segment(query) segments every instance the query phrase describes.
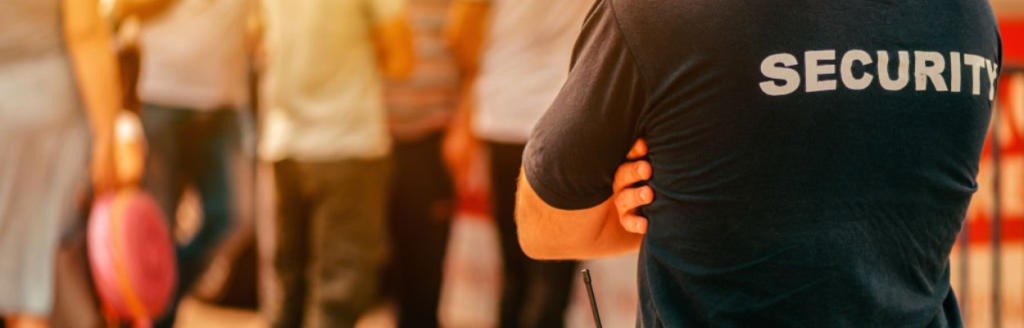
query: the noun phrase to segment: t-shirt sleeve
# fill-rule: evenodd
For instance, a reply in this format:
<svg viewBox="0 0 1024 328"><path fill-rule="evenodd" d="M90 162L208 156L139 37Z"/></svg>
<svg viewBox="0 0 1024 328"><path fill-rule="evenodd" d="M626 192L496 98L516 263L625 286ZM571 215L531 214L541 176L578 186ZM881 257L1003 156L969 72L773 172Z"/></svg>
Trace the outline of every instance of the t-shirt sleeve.
<svg viewBox="0 0 1024 328"><path fill-rule="evenodd" d="M636 138L640 136L639 117L648 103L643 76L618 24L611 1L599 0L588 15L574 50L571 70L566 83L549 109L535 127L524 155L524 169L526 177L538 196L551 206L566 210L586 209L597 205L612 196L612 184L616 168L625 161L625 157Z"/></svg>
<svg viewBox="0 0 1024 328"><path fill-rule="evenodd" d="M398 18L406 9L406 0L364 0L367 2L369 14L373 25L377 26L389 23Z"/></svg>

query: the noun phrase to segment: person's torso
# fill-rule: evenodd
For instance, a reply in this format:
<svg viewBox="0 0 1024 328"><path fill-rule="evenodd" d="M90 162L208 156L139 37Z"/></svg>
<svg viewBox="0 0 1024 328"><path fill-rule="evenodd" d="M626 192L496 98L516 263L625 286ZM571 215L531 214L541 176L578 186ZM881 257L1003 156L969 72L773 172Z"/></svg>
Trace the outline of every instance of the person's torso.
<svg viewBox="0 0 1024 328"><path fill-rule="evenodd" d="M385 155L389 150L390 141L387 129L382 90L382 78L375 51L370 1L366 0L264 0L268 53L268 63L265 86L267 115L264 128L263 156L270 160L293 158L304 160L327 160L343 158L371 158Z"/></svg>
<svg viewBox="0 0 1024 328"><path fill-rule="evenodd" d="M579 34L587 11L593 5L593 0L494 0L491 5L489 21L482 51L478 76L474 83L474 100L476 104L473 127L475 133L485 140L514 143L525 143L534 125L548 108L567 78L573 45Z"/></svg>
<svg viewBox="0 0 1024 328"><path fill-rule="evenodd" d="M0 3L0 131L13 133L23 129L43 129L78 124L84 115L65 44L61 11L61 0L6 0Z"/></svg>
<svg viewBox="0 0 1024 328"><path fill-rule="evenodd" d="M247 30L249 16L252 12L253 0L183 0L175 4L164 14L143 22L140 37L142 64L138 91L141 101L160 105L203 110L242 106L248 102L248 92L249 46Z"/></svg>
<svg viewBox="0 0 1024 328"><path fill-rule="evenodd" d="M446 8L451 2L446 0L411 0L409 12L415 44L416 65L410 79L402 81L388 81L386 88L389 125L392 135L396 140L405 141L417 140L425 136L445 129L454 110L459 91L459 82L458 69L453 57L442 38L442 30L445 23Z"/></svg>
<svg viewBox="0 0 1024 328"><path fill-rule="evenodd" d="M643 209L651 223L641 251L641 325L652 327L961 327L958 309L949 284L948 257L972 194L992 104L993 79L1001 59L998 32L990 6L984 0L847 1L615 0L619 22L647 83L648 103L637 124L650 145L655 201Z"/></svg>

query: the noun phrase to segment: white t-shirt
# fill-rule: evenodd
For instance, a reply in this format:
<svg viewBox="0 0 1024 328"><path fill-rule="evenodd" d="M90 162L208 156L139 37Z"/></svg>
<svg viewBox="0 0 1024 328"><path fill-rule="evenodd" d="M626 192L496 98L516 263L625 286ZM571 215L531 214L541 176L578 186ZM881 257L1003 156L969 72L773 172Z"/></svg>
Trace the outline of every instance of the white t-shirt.
<svg viewBox="0 0 1024 328"><path fill-rule="evenodd" d="M376 55L373 34L374 27L397 18L404 8L404 0L264 0L268 53L266 96L266 113L261 152L263 158L270 161L289 159L304 161L330 161L343 159L384 157L391 150L382 90L382 78Z"/></svg>
<svg viewBox="0 0 1024 328"><path fill-rule="evenodd" d="M481 139L498 142L525 144L534 125L548 108L567 78L572 50L588 11L593 4L593 0L474 0L491 2L490 23L485 37L478 75L473 90L475 105L472 126L474 133Z"/></svg>
<svg viewBox="0 0 1024 328"><path fill-rule="evenodd" d="M146 103L199 110L207 110L228 107L241 107L247 104L249 99L248 71L249 67L249 55L247 39L247 20L254 4L254 0L180 0L164 13L142 24L140 34L140 46L143 53L138 91L140 100Z"/></svg>

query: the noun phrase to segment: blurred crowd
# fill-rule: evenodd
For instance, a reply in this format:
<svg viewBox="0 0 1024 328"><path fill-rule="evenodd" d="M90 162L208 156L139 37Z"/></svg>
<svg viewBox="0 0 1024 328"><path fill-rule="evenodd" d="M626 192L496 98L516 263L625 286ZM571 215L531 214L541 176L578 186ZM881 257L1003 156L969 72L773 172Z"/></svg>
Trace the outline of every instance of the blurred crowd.
<svg viewBox="0 0 1024 328"><path fill-rule="evenodd" d="M515 185L528 135L566 80L574 43L593 0L5 0L0 3L0 317L0 327L108 327L149 319L154 327L174 327L178 303L193 289L227 238L250 213L239 207L239 195L253 192L239 182L239 159L272 167L275 194L272 265L280 296L268 307L270 327L350 327L382 298L393 298L399 327L437 327L444 258L454 217L468 194L480 194L472 172L487 172L488 202L498 231L503 267L499 328L562 327L577 266L576 262L542 262L526 258L518 244L514 219ZM199 225L185 238L175 235L176 286L166 307L157 313L135 313L134 318L118 318L95 293L83 241L93 197L128 192L152 198L171 232L179 230L183 196L193 193L198 200ZM254 143L244 133L253 122L259 127Z"/></svg>

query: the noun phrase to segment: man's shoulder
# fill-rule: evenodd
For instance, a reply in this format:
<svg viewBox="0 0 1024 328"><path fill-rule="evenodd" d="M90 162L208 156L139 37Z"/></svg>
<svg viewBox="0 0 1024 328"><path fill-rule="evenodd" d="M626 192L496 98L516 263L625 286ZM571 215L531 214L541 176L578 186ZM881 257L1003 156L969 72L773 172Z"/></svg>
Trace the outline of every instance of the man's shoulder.
<svg viewBox="0 0 1024 328"><path fill-rule="evenodd" d="M678 1L666 0L596 0L595 6L587 16L587 20L596 19L607 20L616 26L623 39L631 44L639 42L648 45L654 46L651 50L658 50L656 44L660 42L662 36L680 36L679 31L684 25L701 24L689 17L697 9L693 8L698 0L682 0Z"/></svg>
<svg viewBox="0 0 1024 328"><path fill-rule="evenodd" d="M671 19L679 16L680 12L688 8L693 9L695 0L683 0L679 1L665 0L596 0L596 4L595 8L607 10L611 11L617 19L624 22L641 24L657 24L659 21Z"/></svg>

